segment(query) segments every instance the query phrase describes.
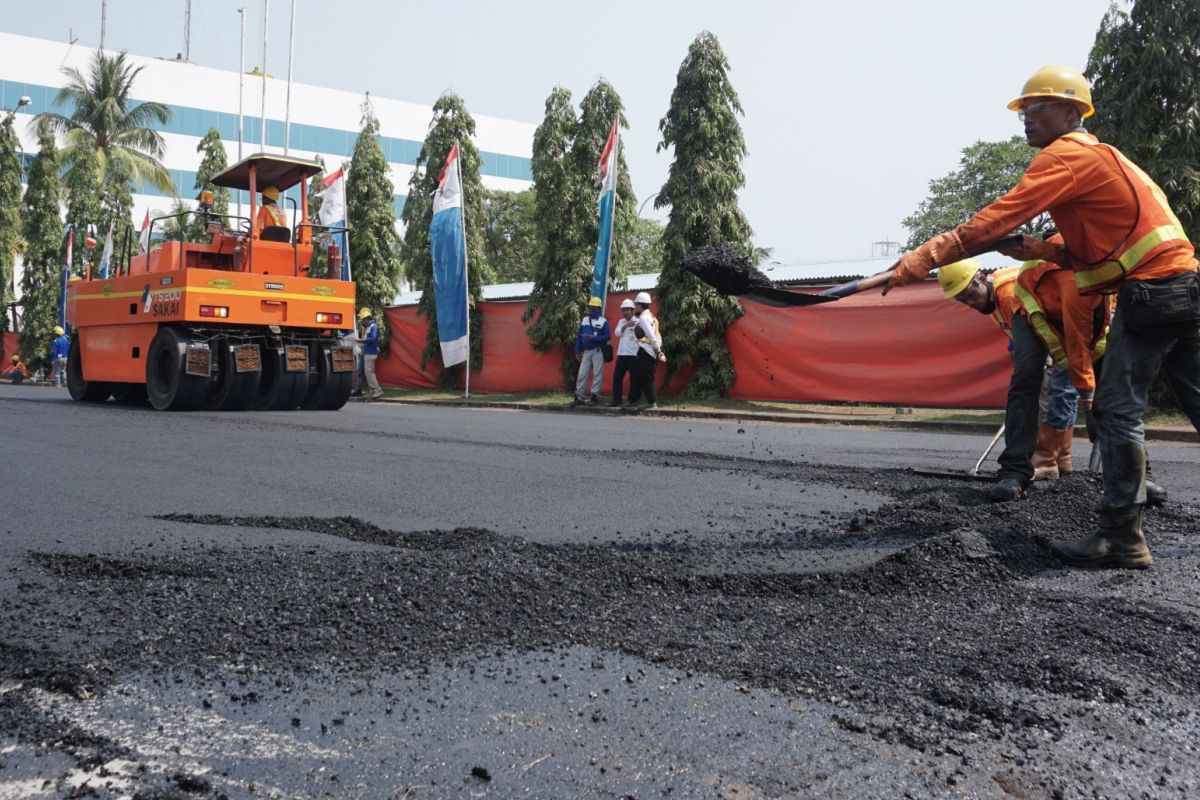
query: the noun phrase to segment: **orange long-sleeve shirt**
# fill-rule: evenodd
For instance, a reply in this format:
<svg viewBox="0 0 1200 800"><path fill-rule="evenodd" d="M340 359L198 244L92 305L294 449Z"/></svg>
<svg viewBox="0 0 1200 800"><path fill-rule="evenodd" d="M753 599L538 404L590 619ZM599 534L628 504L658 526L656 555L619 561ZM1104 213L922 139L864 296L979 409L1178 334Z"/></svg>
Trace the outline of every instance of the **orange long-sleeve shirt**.
<svg viewBox="0 0 1200 800"><path fill-rule="evenodd" d="M1071 269L1082 271L1133 244L1131 230L1152 216L1176 221L1158 187L1113 149L1101 146L1092 135L1076 131L1053 141L1036 155L1016 187L949 233L939 235L904 256L896 267L900 283L908 283L923 278L931 268L951 263L991 244L1043 212L1049 212L1072 255ZM1195 249L1184 237L1150 249L1140 255L1125 276L1142 280L1153 280L1196 268Z"/></svg>
<svg viewBox="0 0 1200 800"><path fill-rule="evenodd" d="M1095 349L1105 334L1107 323L1104 298L1098 295L1080 296L1076 290L1072 273L1050 262L1029 262L1025 265L1008 267L996 271L990 276L996 308L991 317L1010 336L1014 316L1022 313L1030 317L1030 310L1019 296L1018 286L1033 296L1036 306L1052 327L1048 332L1034 323L1033 328L1052 354L1065 354L1066 362L1056 356L1056 363L1070 370L1074 386L1081 391L1092 392L1096 388L1093 361Z"/></svg>

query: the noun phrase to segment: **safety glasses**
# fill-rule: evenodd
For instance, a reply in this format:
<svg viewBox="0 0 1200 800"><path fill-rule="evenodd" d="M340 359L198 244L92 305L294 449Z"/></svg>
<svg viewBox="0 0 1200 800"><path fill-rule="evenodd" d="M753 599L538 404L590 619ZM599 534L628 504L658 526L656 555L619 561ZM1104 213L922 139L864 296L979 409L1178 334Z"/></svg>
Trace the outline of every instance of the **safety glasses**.
<svg viewBox="0 0 1200 800"><path fill-rule="evenodd" d="M1019 120L1023 122L1027 116L1036 115L1050 108L1059 104L1059 101L1042 101L1021 107L1017 112Z"/></svg>

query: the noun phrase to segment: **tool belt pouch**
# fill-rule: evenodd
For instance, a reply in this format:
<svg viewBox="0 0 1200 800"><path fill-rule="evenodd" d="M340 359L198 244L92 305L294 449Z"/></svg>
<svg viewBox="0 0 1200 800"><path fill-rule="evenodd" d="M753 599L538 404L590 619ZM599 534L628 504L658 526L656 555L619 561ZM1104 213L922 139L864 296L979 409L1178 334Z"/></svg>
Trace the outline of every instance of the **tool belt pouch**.
<svg viewBox="0 0 1200 800"><path fill-rule="evenodd" d="M1200 273L1188 272L1177 276L1153 281L1126 281L1118 294L1118 306L1126 329L1133 333L1144 335L1176 335L1194 328L1200 323Z"/></svg>

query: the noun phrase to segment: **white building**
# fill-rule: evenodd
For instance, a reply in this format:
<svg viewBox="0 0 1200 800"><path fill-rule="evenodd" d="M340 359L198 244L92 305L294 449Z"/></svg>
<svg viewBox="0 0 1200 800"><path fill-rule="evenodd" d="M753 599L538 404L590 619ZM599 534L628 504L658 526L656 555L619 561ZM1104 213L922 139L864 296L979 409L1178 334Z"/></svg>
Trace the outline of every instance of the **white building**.
<svg viewBox="0 0 1200 800"><path fill-rule="evenodd" d="M136 100L163 102L175 115L171 122L160 127L167 150L162 162L173 177L180 199L195 198L194 182L201 157L195 147L212 127L221 132L230 165L238 160L239 72L209 68L186 62L128 55L130 62L143 68L132 87ZM28 128L33 115L52 109L68 115L70 110L56 107L53 101L64 80L63 67L77 67L86 77L95 49L0 32L0 110L16 109L20 98L27 95L31 102L16 113L15 125L26 155L36 150L36 138ZM287 153L304 158L322 157L330 172L349 159L358 134L364 98L362 94L292 83ZM475 115L477 130L475 143L481 152L483 183L487 188L518 191L531 187L531 147L535 124ZM399 217L408 183L432 116L431 106L371 96L372 108L380 123L380 138L396 191L395 208ZM284 153L287 82L276 78L265 79L266 146L260 144L263 78L246 74L243 84L243 156L258 152ZM146 210L168 212L174 199L147 185L135 188L133 222L138 228Z"/></svg>

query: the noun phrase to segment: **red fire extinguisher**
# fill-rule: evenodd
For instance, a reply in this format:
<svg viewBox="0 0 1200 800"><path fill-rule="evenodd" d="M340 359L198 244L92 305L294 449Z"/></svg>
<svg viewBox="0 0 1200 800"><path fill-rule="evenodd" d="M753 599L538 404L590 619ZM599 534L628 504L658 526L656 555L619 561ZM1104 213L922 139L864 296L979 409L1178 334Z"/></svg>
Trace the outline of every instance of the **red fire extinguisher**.
<svg viewBox="0 0 1200 800"><path fill-rule="evenodd" d="M336 242L331 241L328 248L327 273L327 277L334 279L340 279L342 272L341 263L342 259L339 247Z"/></svg>

